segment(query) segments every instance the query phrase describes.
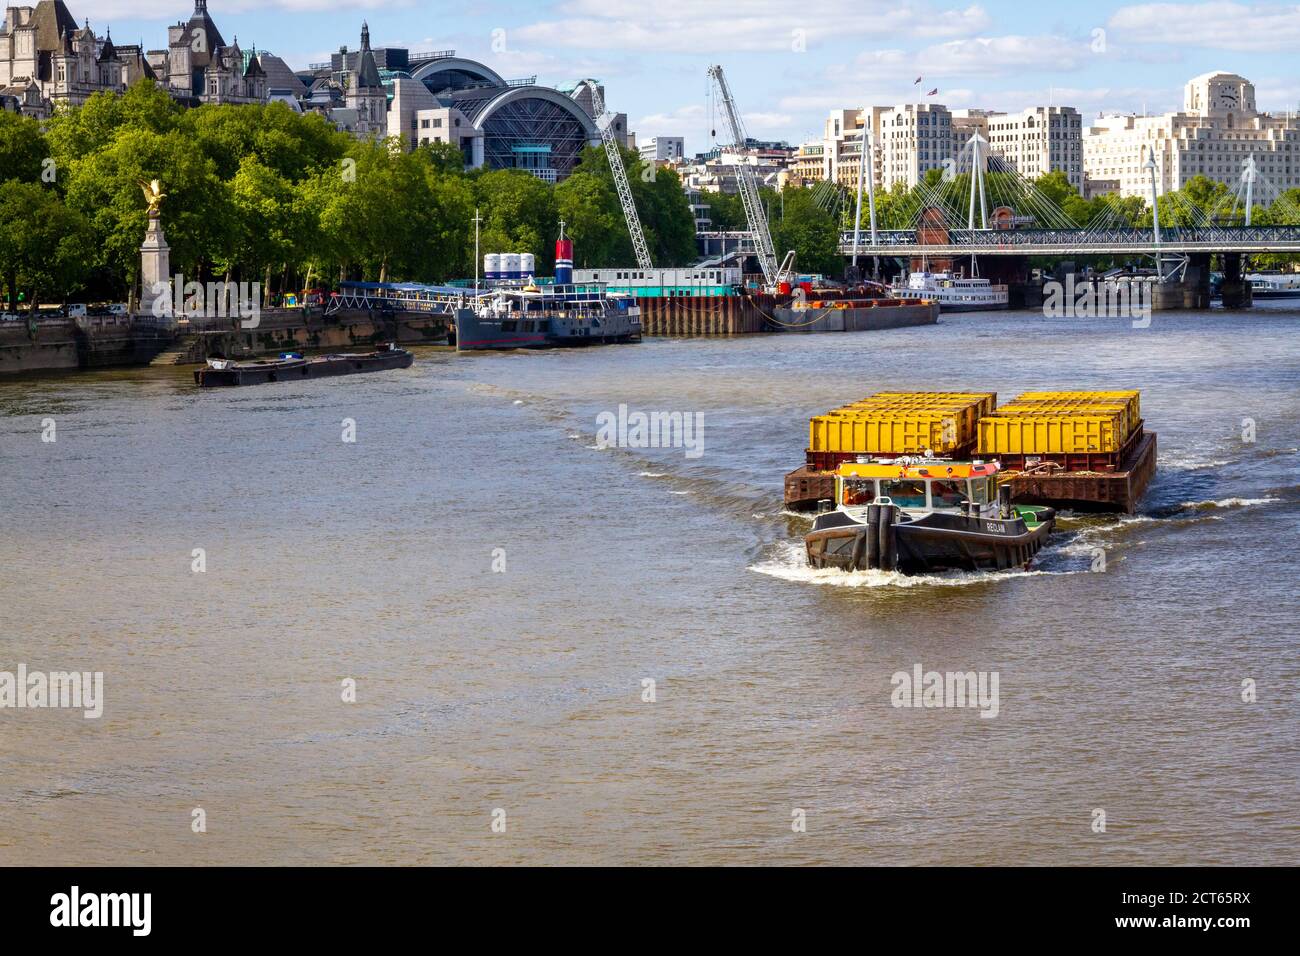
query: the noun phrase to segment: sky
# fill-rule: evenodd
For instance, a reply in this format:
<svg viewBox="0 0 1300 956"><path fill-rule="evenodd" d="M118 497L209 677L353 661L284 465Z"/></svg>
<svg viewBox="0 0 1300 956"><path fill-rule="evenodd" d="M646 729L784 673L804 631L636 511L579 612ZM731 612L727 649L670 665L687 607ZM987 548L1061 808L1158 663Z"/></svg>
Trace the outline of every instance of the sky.
<svg viewBox="0 0 1300 956"><path fill-rule="evenodd" d="M540 84L564 84L589 76L604 82L609 109L626 113L637 137L684 135L688 155L727 140L706 73L709 64L722 63L750 136L796 143L820 138L828 110L924 99L951 107L1014 110L1041 104L1075 106L1088 121L1099 113L1179 110L1185 81L1208 71L1236 72L1255 83L1259 109L1300 111L1300 4L1215 2L1138 4L1098 0L988 0L972 3L919 0L555 0L455 3L408 0L209 0L209 12L226 39L269 50L297 69L326 59L341 46L358 47L361 23L368 20L373 46L404 46L414 51L455 50L511 78L536 75ZM167 25L190 17L194 0L65 0L74 16L122 42L165 47Z"/></svg>

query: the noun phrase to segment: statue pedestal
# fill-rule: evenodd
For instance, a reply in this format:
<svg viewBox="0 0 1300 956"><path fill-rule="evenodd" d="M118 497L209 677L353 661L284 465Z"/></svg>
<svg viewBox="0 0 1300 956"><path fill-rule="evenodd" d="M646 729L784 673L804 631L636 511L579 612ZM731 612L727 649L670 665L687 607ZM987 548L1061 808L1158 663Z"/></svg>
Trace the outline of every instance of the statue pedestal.
<svg viewBox="0 0 1300 956"><path fill-rule="evenodd" d="M159 218L156 214L150 216L146 236L141 248L141 287L140 311L142 315L162 317L176 322L173 314L169 247L166 242ZM160 299L166 299L165 303L156 301ZM162 291L155 291L155 285Z"/></svg>

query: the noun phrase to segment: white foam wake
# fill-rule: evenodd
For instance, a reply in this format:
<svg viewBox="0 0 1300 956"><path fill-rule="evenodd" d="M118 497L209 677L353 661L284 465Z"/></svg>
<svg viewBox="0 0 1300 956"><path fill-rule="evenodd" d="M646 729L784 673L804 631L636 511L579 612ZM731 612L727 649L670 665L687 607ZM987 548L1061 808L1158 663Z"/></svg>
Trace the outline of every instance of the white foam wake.
<svg viewBox="0 0 1300 956"><path fill-rule="evenodd" d="M1034 576L1054 576L1081 572L1076 570L1058 571L947 572L918 575L906 575L896 572L869 570L847 572L836 569L815 569L808 566L802 543L783 541L775 544L768 556L748 567L750 571L793 582L827 586L860 588L891 587L906 588L932 586L960 587L1005 581Z"/></svg>

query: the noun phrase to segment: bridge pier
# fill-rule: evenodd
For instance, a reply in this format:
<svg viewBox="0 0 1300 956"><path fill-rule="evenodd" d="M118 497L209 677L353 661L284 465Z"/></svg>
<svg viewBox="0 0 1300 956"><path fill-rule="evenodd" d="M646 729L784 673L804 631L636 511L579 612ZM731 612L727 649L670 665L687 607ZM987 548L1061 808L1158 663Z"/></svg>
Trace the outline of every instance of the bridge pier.
<svg viewBox="0 0 1300 956"><path fill-rule="evenodd" d="M1244 256L1239 253L1226 254L1222 256L1224 277L1220 289L1223 306L1227 308L1239 308L1248 307L1253 304L1253 287L1244 277Z"/></svg>
<svg viewBox="0 0 1300 956"><path fill-rule="evenodd" d="M1196 253L1189 256L1186 268L1180 277L1174 277L1152 286L1152 311L1164 311L1182 309L1208 309L1210 304L1210 255L1206 253Z"/></svg>

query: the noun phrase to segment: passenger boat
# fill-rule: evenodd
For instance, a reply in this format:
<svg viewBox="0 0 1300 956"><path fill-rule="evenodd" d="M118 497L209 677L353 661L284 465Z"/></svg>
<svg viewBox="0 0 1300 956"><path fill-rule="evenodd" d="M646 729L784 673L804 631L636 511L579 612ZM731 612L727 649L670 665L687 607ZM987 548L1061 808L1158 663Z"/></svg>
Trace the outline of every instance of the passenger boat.
<svg viewBox="0 0 1300 956"><path fill-rule="evenodd" d="M1300 297L1300 274L1285 274L1277 272L1248 274L1245 278L1252 286L1252 297L1257 299L1274 298L1293 298Z"/></svg>
<svg viewBox="0 0 1300 956"><path fill-rule="evenodd" d="M877 569L912 574L946 570L997 571L1028 567L1054 528L1055 510L1047 506L1010 505L1009 487L997 492L998 463L977 461L961 462L937 458L866 458L839 465L835 479L836 507L818 514L805 540L808 564L814 568L839 568L847 571Z"/></svg>
<svg viewBox="0 0 1300 956"><path fill-rule="evenodd" d="M633 295L609 293L605 282L573 282L573 240L564 237L564 221L560 222L560 237L556 243L556 266L554 282L538 282L531 273L532 255L513 254L487 254L484 264L489 285L484 292L476 288L467 305L454 309L454 334L457 351L531 348L633 342L641 339L640 310ZM510 263L503 272L494 272L494 264L504 259Z"/></svg>
<svg viewBox="0 0 1300 956"><path fill-rule="evenodd" d="M497 287L477 296L469 306L455 309L455 345L459 351L530 348L633 342L641 338L640 312L631 296L609 294L601 283L579 285L531 284L518 287Z"/></svg>
<svg viewBox="0 0 1300 956"><path fill-rule="evenodd" d="M195 384L201 387L228 387L329 377L410 367L413 362L413 354L406 350L390 345L383 349L368 353L346 353L307 357L297 353L285 352L277 359L239 362L223 359L209 359L205 367L194 370Z"/></svg>
<svg viewBox="0 0 1300 956"><path fill-rule="evenodd" d="M988 279L976 277L957 277L948 272L917 271L907 276L905 282L896 280L891 287L892 295L902 299L923 299L937 301L942 312L979 311L1008 308L1009 296L1007 285L993 284Z"/></svg>

